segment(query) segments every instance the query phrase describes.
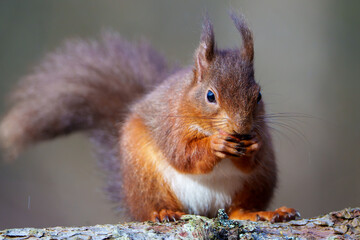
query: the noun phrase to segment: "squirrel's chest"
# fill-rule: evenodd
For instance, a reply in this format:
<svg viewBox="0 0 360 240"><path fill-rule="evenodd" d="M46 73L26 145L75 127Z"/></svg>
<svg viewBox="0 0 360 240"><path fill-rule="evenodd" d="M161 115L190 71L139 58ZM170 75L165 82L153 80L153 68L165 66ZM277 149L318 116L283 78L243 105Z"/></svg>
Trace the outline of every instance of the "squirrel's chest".
<svg viewBox="0 0 360 240"><path fill-rule="evenodd" d="M207 174L184 174L177 171L170 166L163 170L163 175L165 180L179 200L188 211L189 213L203 215L211 217L216 216L217 210L221 208L226 208L230 206L235 193L241 190L244 180L246 176L235 167L229 159L225 159L216 165L212 172Z"/></svg>

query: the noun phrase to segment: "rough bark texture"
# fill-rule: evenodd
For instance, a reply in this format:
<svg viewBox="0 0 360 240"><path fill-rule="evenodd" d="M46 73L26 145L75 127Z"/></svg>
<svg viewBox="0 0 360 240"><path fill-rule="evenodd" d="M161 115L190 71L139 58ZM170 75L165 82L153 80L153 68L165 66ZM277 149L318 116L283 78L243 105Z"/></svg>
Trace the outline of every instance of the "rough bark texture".
<svg viewBox="0 0 360 240"><path fill-rule="evenodd" d="M100 225L89 227L59 227L40 229L29 228L17 229L12 229L0 231L0 240L5 239L360 239L360 208L354 208L330 213L316 218L291 221L287 223L278 223L272 224L268 222L234 221L228 219L224 211L219 210L217 218L211 219L199 216L187 215L183 217L180 221L173 223L163 223L141 222L129 223L114 225Z"/></svg>

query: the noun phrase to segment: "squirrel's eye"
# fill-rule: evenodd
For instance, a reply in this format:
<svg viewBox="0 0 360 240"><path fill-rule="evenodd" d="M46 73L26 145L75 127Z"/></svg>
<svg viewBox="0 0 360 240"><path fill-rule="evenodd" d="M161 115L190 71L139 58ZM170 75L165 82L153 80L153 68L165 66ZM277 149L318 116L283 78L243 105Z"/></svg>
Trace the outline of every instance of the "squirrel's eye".
<svg viewBox="0 0 360 240"><path fill-rule="evenodd" d="M215 103L216 102L215 95L211 90L208 90L207 95L207 100L211 103Z"/></svg>
<svg viewBox="0 0 360 240"><path fill-rule="evenodd" d="M262 96L260 92L259 93L257 99L257 103L259 103L262 98Z"/></svg>

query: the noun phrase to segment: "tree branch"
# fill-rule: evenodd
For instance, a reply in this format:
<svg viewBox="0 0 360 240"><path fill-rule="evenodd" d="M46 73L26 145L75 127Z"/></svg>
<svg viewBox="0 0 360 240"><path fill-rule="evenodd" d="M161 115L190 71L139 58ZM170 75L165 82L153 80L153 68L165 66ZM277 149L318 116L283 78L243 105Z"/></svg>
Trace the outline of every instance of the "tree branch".
<svg viewBox="0 0 360 240"><path fill-rule="evenodd" d="M179 222L171 223L134 222L114 225L99 225L88 227L59 227L40 229L31 228L13 229L0 231L0 240L5 239L195 239L287 239L291 238L304 239L360 239L360 208L354 208L330 213L316 218L292 221L285 223L254 222L248 221L235 221L229 220L223 210L219 210L217 218L209 219L205 217L190 215L185 215Z"/></svg>

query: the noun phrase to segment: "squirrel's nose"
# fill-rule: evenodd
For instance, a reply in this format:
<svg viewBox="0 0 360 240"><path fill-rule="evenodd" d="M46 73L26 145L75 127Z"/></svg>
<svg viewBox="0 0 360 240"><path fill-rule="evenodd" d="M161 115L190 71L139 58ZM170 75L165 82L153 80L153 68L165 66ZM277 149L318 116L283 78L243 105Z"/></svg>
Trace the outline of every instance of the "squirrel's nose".
<svg viewBox="0 0 360 240"><path fill-rule="evenodd" d="M252 120L250 119L242 119L244 120L236 121L236 122L233 126L233 131L237 134L241 135L245 134L249 134L251 132L252 128Z"/></svg>

